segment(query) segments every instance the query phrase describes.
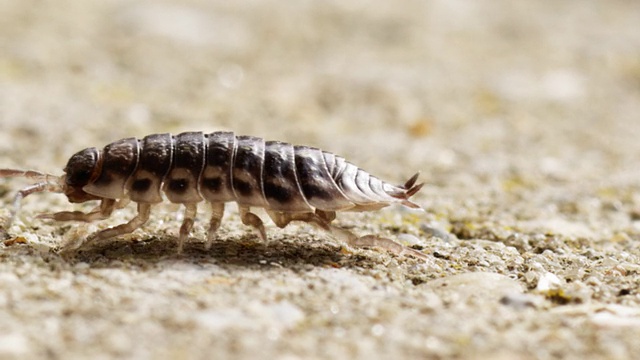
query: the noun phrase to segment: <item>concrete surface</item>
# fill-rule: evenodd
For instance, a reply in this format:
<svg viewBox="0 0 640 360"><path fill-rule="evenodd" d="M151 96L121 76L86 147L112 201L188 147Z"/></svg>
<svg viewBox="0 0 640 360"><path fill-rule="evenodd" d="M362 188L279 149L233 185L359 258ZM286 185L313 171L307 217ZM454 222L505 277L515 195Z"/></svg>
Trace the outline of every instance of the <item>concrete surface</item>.
<svg viewBox="0 0 640 360"><path fill-rule="evenodd" d="M219 238L209 252L204 249L206 210L202 205L199 221L183 255L174 254L181 209L172 205L156 206L149 224L135 233L62 257L56 250L97 230L123 222L134 215L133 205L108 220L87 225L35 219L38 213L73 209L63 196L52 194L30 196L0 251L0 358L287 359L463 358L468 359L632 358L640 352L640 250L640 3L633 1L470 1L456 0L387 2L347 1L163 1L44 1L0 1L0 168L27 168L59 174L70 155L85 147L102 146L119 138L165 132L224 130L319 147L338 153L378 176L399 184L419 169L427 185L415 198L425 213L395 207L364 214L340 214L338 223L360 234L383 234L429 254L430 261L399 257L377 249L351 249L304 224L280 230L269 224L269 243L262 243L240 223L235 206L229 205ZM0 218L6 219L13 196L27 181L0 180Z"/></svg>

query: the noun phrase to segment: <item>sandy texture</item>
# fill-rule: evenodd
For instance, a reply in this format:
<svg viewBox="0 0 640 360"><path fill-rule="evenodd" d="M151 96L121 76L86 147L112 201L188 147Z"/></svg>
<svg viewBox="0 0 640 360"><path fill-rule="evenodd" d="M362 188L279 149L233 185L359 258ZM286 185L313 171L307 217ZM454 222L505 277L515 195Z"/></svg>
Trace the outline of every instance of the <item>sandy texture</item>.
<svg viewBox="0 0 640 360"><path fill-rule="evenodd" d="M0 1L0 168L29 168L59 174L70 155L83 148L104 145L119 138L164 132L232 130L238 133L321 147L342 155L378 176L400 184L419 169L427 185L414 199L427 211L418 212L396 207L364 214L340 214L337 223L358 233L391 236L429 255L429 261L400 257L375 249L349 249L305 224L280 230L269 224L269 243L262 243L240 223L235 206L229 205L219 238L209 252L204 249L206 214L205 206L183 256L175 255L175 241L182 210L174 205L157 206L147 227L64 258L55 251L61 246L133 217L133 205L106 221L85 225L38 220L38 213L73 209L60 194L29 196L0 253L0 358L137 358L141 359L274 358L463 358L468 359L631 358L640 353L640 160L640 4L636 1L410 1L396 2L336 1L194 1L55 1ZM14 193L26 184L25 180L0 180L0 218L6 219Z"/></svg>

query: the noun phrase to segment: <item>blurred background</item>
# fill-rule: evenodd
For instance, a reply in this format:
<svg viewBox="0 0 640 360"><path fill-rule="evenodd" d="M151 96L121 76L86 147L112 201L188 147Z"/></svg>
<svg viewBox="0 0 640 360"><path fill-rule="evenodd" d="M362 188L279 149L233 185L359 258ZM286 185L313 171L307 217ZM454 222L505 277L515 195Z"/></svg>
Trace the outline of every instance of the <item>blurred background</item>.
<svg viewBox="0 0 640 360"><path fill-rule="evenodd" d="M562 162L571 160L573 176L588 176L591 171L634 160L636 155L611 142L635 145L640 125L640 4L633 1L539 1L531 2L444 0L377 3L366 1L301 1L287 4L271 1L55 1L0 1L0 157L3 166L44 166L46 171L58 170L70 155L83 147L100 146L120 138L164 132L232 130L238 133L318 146L341 154L370 170L400 181L417 169L435 174L432 181L443 182L461 171L490 176L520 168L567 178ZM587 163L579 162L586 149L576 149L577 142L594 151Z"/></svg>
<svg viewBox="0 0 640 360"><path fill-rule="evenodd" d="M90 230L123 222L132 217L132 207L92 228L37 220L35 214L72 208L61 195L30 197L10 233L16 235L16 246L0 246L0 288L12 290L0 292L0 323L10 330L0 338L0 356L82 358L103 354L139 358L206 358L214 352L221 357L309 358L447 357L476 358L629 358L638 354L640 197L640 2L635 0L407 0L390 2L359 0L244 1L0 0L0 168L27 168L60 174L69 156L83 148L103 146L120 138L166 132L223 130L318 147L341 155L374 174L400 184L419 170L426 185L414 198L427 212L417 214L393 208L365 214L340 214L337 222L361 234L372 233L410 240L433 258L425 263L372 250L354 252L303 226L280 230L268 225L271 243L261 244L241 224L234 209L224 219L220 240L209 252L202 249L204 210L184 257L174 257L177 208L155 211L144 230L124 238L141 242L114 241L69 263L49 251L69 238L81 239ZM468 273L493 275L484 281L450 282L451 296L429 281ZM8 205L22 180L0 182L1 203ZM515 296L504 302L495 284L504 283ZM0 206L0 218L10 211Z"/></svg>

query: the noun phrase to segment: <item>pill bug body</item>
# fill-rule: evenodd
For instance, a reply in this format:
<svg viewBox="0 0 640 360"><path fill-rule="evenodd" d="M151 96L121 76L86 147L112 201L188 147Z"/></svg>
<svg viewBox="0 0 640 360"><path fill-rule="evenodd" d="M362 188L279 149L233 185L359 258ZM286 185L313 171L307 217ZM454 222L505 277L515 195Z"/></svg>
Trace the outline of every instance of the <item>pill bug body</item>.
<svg viewBox="0 0 640 360"><path fill-rule="evenodd" d="M209 244L220 224L226 202L237 202L242 222L255 228L264 240L266 235L262 221L249 210L256 207L264 208L277 226L283 227L292 221L306 221L325 229L353 245L393 247L401 246L388 239L373 237L360 238L331 224L337 211L365 211L376 210L397 202L413 209L420 207L408 199L423 187L416 183L418 173L401 186L389 184L348 162L344 158L316 148L296 145L249 136L237 136L231 132L187 132L176 135L166 134L152 134L141 139L127 138L113 142L102 149L88 148L73 155L64 169L65 174L59 177L32 171L0 169L0 177L19 176L34 178L42 181L18 192L9 222L15 216L22 198L34 192L48 191L64 193L70 202L78 203L93 200L101 200L101 205L89 213L63 212L39 216L61 221L90 221L106 218L116 209L131 201L138 203L138 215L129 222L94 234L88 240L99 240L131 232L146 222L152 205L163 201L163 193L170 202L184 204L185 216L180 232L179 252L193 225L197 204L203 201L210 203L213 210L209 230ZM422 253L401 247L411 253Z"/></svg>

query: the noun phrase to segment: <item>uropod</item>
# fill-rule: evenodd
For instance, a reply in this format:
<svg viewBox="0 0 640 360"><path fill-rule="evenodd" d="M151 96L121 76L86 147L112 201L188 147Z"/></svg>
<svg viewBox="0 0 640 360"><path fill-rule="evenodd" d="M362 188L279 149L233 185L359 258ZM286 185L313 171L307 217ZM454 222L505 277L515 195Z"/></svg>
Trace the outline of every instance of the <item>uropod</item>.
<svg viewBox="0 0 640 360"><path fill-rule="evenodd" d="M328 231L338 239L356 247L381 247L398 254L407 254L426 259L426 254L397 243L392 240L374 235L358 236L331 223L339 211L374 211L395 203L416 209L421 208L409 200L424 185L416 183L419 174L414 175L403 185L393 185L381 180L347 161L342 157L313 147L301 146L249 136L237 136L232 132L187 132L176 135L166 133L149 135L142 139L125 138L107 145L101 150L94 147L79 151L70 158L61 177L30 170L0 169L0 177L25 177L38 182L17 192L6 227L7 231L18 212L23 198L37 192L63 193L72 204L95 200L100 201L99 205L90 212L66 211L37 216L46 219L89 222L108 218L114 210L124 207L130 201L137 203L137 215L127 223L99 231L87 237L86 242L102 240L133 232L148 220L152 206L163 201L162 192L170 202L184 205L184 218L179 231L178 252L182 251L183 245L193 227L198 203L205 201L211 205L212 213L209 223L206 247L210 246L221 223L226 202L236 202L242 223L254 228L264 242L267 238L263 222L250 208L263 208L276 225L281 229L293 221L307 222Z"/></svg>

